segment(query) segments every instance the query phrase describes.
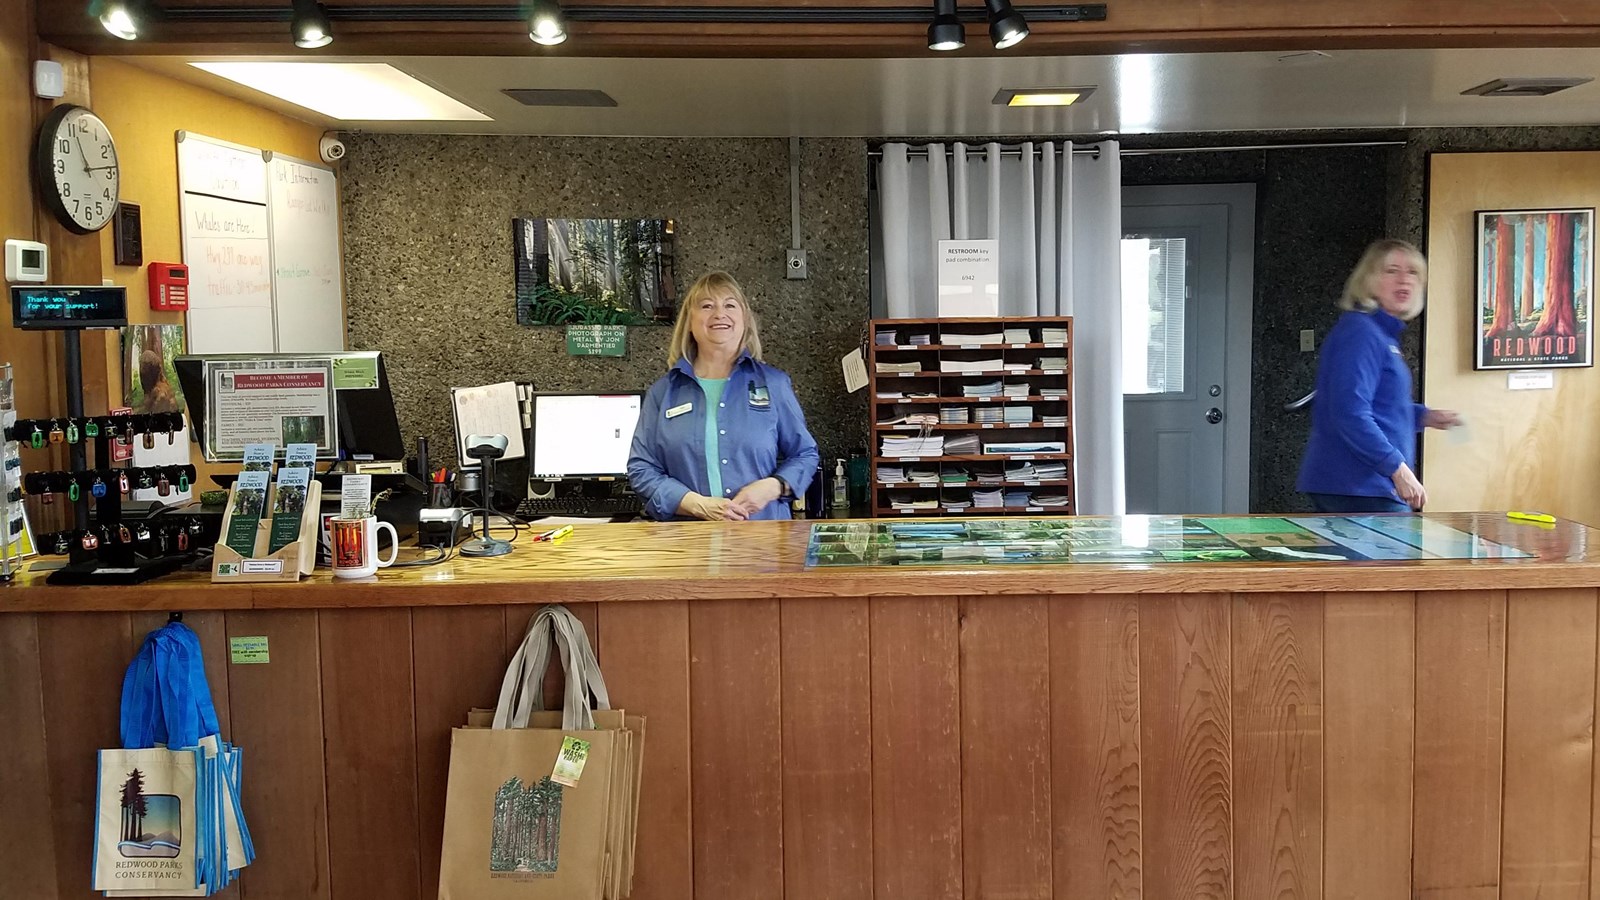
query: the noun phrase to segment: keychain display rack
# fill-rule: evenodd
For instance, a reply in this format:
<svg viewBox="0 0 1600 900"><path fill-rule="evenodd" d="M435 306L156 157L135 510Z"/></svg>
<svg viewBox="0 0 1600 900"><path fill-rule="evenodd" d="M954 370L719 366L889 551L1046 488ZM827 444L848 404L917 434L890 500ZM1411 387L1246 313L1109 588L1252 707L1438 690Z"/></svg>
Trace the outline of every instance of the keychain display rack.
<svg viewBox="0 0 1600 900"><path fill-rule="evenodd" d="M8 438L0 443L0 471L4 471L0 483L4 492L0 505L0 580L10 581L20 569L23 557L22 541L26 527L24 515L20 448L17 442ZM0 364L0 424L8 433L15 421L14 389L11 364Z"/></svg>
<svg viewBox="0 0 1600 900"><path fill-rule="evenodd" d="M180 414L86 416L83 407L80 331L64 328L68 415L49 419L15 420L6 430L5 439L38 448L51 444L68 446L69 470L23 475L23 490L44 497L60 493L73 506L75 531L50 534L50 551L61 550L61 537L67 534L70 563L47 577L50 584L125 584L142 582L176 570L191 558L195 523L124 522L122 498L148 481L159 491L161 478L182 491L196 478L193 466L112 468L113 442L140 439L148 449L164 436L169 442L184 423ZM90 468L88 447L92 444L95 468Z"/></svg>

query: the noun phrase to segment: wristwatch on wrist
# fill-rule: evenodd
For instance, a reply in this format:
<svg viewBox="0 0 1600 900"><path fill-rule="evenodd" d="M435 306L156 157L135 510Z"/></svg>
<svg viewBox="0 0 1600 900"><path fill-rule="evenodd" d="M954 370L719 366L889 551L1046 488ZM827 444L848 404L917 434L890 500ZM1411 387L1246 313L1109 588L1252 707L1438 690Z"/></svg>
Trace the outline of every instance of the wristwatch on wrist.
<svg viewBox="0 0 1600 900"><path fill-rule="evenodd" d="M793 496L793 492L791 486L780 476L776 474L769 476L780 483L780 498Z"/></svg>

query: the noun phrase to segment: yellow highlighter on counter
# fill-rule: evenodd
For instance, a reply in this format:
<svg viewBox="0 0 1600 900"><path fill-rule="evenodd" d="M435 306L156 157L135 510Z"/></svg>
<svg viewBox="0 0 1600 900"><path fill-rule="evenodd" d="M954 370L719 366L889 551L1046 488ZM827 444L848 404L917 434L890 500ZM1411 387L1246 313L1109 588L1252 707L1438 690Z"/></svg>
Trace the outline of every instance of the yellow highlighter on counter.
<svg viewBox="0 0 1600 900"><path fill-rule="evenodd" d="M573 526L569 524L536 536L536 540L542 542L550 542L558 540L570 534L573 530Z"/></svg>
<svg viewBox="0 0 1600 900"><path fill-rule="evenodd" d="M1507 518L1515 520L1527 521L1548 524L1555 524L1556 519L1553 515L1537 512L1512 511L1507 513Z"/></svg>

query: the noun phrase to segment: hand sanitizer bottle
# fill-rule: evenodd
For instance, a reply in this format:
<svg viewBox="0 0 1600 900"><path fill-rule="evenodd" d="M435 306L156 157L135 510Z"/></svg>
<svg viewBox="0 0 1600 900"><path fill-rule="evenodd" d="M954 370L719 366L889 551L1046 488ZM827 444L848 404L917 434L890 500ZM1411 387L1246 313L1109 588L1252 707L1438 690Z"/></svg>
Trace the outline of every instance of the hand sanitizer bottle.
<svg viewBox="0 0 1600 900"><path fill-rule="evenodd" d="M847 511L849 507L848 486L844 465L844 460L841 458L836 460L836 465L834 473L832 488L832 505L835 510Z"/></svg>

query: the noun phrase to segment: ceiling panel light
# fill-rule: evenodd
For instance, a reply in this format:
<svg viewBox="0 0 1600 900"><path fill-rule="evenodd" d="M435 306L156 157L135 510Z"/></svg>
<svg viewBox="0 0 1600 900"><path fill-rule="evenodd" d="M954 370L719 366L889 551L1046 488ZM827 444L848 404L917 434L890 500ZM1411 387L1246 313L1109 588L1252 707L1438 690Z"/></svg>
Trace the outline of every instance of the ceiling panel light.
<svg viewBox="0 0 1600 900"><path fill-rule="evenodd" d="M95 14L106 31L118 38L131 41L138 37L139 19L135 5L135 0L102 0L91 7L91 14Z"/></svg>
<svg viewBox="0 0 1600 900"><path fill-rule="evenodd" d="M240 62L190 62L192 66L329 117L342 120L425 121L487 121L491 118L386 63Z"/></svg>
<svg viewBox="0 0 1600 900"><path fill-rule="evenodd" d="M935 0L934 5L935 14L928 30L928 49L936 51L951 51L961 49L964 45L965 28L956 13L956 0Z"/></svg>
<svg viewBox="0 0 1600 900"><path fill-rule="evenodd" d="M534 0L529 20L529 36L535 42L548 47L564 42L567 38L565 22L558 0Z"/></svg>
<svg viewBox="0 0 1600 900"><path fill-rule="evenodd" d="M1089 86L1026 89L1001 89L991 101L996 105L1012 107L1030 107L1071 106L1092 94L1097 87Z"/></svg>
<svg viewBox="0 0 1600 900"><path fill-rule="evenodd" d="M296 46L303 49L317 49L328 45L333 42L332 28L328 17L318 0L294 0L291 32Z"/></svg>
<svg viewBox="0 0 1600 900"><path fill-rule="evenodd" d="M1018 43L1028 36L1029 30L1025 18L1013 8L1010 0L985 0L991 39L995 49L1005 49Z"/></svg>

